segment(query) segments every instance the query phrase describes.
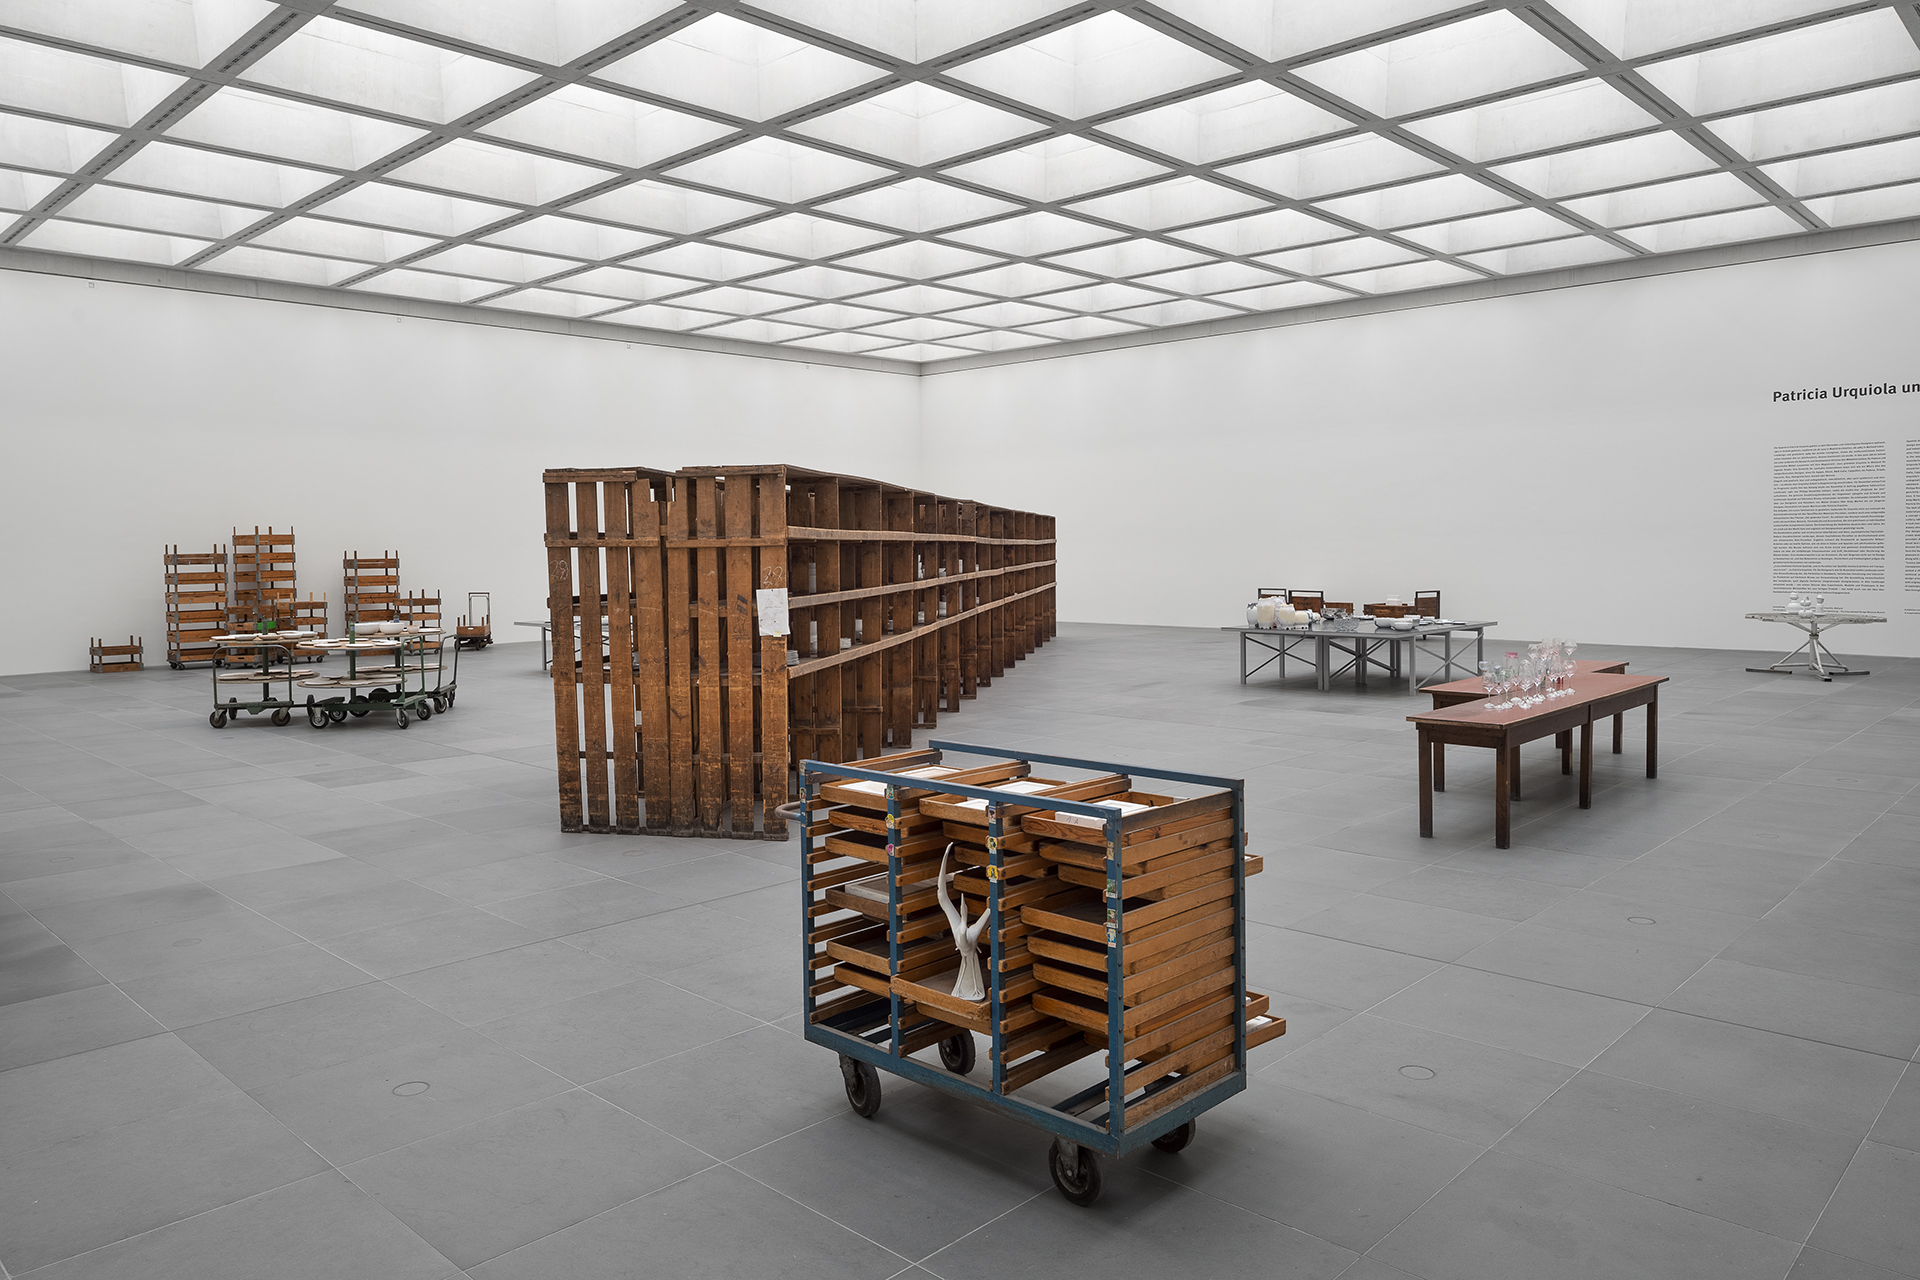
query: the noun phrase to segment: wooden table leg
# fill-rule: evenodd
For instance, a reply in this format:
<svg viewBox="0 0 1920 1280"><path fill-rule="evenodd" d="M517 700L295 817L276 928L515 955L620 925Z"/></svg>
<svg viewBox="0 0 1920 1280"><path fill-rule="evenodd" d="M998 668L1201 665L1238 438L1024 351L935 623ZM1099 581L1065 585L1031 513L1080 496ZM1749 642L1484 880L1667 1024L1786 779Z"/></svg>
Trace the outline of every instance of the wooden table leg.
<svg viewBox="0 0 1920 1280"><path fill-rule="evenodd" d="M1510 793L1512 799L1522 799L1521 792L1520 769L1520 754L1518 745L1504 750L1509 757L1507 773Z"/></svg>
<svg viewBox="0 0 1920 1280"><path fill-rule="evenodd" d="M1512 763L1517 752L1504 747L1495 747L1495 840L1497 849L1510 848L1511 799L1509 774L1513 772Z"/></svg>
<svg viewBox="0 0 1920 1280"><path fill-rule="evenodd" d="M1590 719L1580 726L1581 741L1580 746L1581 755L1579 781L1579 808L1584 809L1591 809L1592 758L1593 754L1593 725Z"/></svg>
<svg viewBox="0 0 1920 1280"><path fill-rule="evenodd" d="M1613 735L1612 754L1623 754L1624 716L1624 712L1619 712L1613 718Z"/></svg>
<svg viewBox="0 0 1920 1280"><path fill-rule="evenodd" d="M1651 778L1657 777L1657 689L1647 705L1646 752L1646 777Z"/></svg>
<svg viewBox="0 0 1920 1280"><path fill-rule="evenodd" d="M1418 732L1419 766L1419 835L1424 838L1430 838L1433 833L1433 793L1434 789L1433 760L1440 744L1430 742L1429 732L1421 727Z"/></svg>
<svg viewBox="0 0 1920 1280"><path fill-rule="evenodd" d="M1444 792L1445 788L1444 743L1437 740L1432 743L1433 790Z"/></svg>
<svg viewBox="0 0 1920 1280"><path fill-rule="evenodd" d="M1572 775L1572 730L1567 730L1556 735L1557 741L1556 745L1560 748L1562 758L1561 762L1563 776Z"/></svg>

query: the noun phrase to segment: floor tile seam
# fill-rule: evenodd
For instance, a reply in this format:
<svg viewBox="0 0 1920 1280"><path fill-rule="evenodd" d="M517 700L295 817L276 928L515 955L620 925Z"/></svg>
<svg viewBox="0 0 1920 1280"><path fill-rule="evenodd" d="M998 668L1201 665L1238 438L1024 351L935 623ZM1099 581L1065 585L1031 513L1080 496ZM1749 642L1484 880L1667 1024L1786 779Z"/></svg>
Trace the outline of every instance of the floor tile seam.
<svg viewBox="0 0 1920 1280"><path fill-rule="evenodd" d="M1345 943L1349 945L1365 947L1392 955L1399 955L1445 966L1456 962L1409 951L1404 951L1371 943L1356 942L1352 939L1329 934L1320 934L1296 927L1304 921L1296 921L1295 924L1283 926L1270 926L1301 934L1305 936ZM1500 917L1481 916L1472 912L1458 912L1464 915L1472 915L1478 918L1505 924L1506 928L1470 949L1477 949L1505 937L1514 930L1531 922L1531 917L1527 920L1513 921ZM1361 891L1353 896L1372 896L1379 897L1381 901L1400 903L1417 906L1434 906L1435 904L1420 903L1402 899L1387 898ZM1326 910L1332 910L1345 904L1344 902ZM1443 910L1458 910L1454 908L1437 908ZM1301 995L1303 993L1294 992L1289 994Z"/></svg>
<svg viewBox="0 0 1920 1280"><path fill-rule="evenodd" d="M1764 1228L1751 1226L1703 1209L1681 1204L1662 1196L1624 1186L1607 1178L1557 1165L1533 1156L1505 1150L1489 1152L1505 1158L1538 1166L1561 1176L1597 1184L1643 1200L1662 1205L1682 1213L1715 1221L1803 1249L1814 1228L1809 1227L1806 1239L1795 1240ZM1836 1178L1835 1191L1840 1183Z"/></svg>
<svg viewBox="0 0 1920 1280"><path fill-rule="evenodd" d="M577 1221L535 1237L478 1263L472 1268L461 1270L449 1260L449 1265L455 1266L458 1274L469 1275L476 1269L500 1258L505 1257L563 1233L657 1195L721 1166L721 1162L717 1162L682 1176L642 1194L617 1203Z"/></svg>
<svg viewBox="0 0 1920 1280"><path fill-rule="evenodd" d="M971 1237L986 1230L995 1223L1049 1194L1049 1189L1042 1189L995 1215L916 1261L913 1266L925 1268L925 1264L942 1253L955 1248Z"/></svg>
<svg viewBox="0 0 1920 1280"><path fill-rule="evenodd" d="M813 1207L735 1165L731 1160L723 1160L718 1163L759 1186L783 1198L803 1210L843 1230L889 1255L903 1260L907 1265L905 1269L910 1271L919 1261L883 1244L850 1225L840 1221L829 1214Z"/></svg>
<svg viewBox="0 0 1920 1280"><path fill-rule="evenodd" d="M1588 1066L1580 1070L1617 1081L1715 1107L1721 1107L1774 1122L1840 1138L1864 1142L1871 1131L1871 1124L1857 1136L1849 1132L1805 1120L1793 1119L1740 1103L1630 1077L1596 1066ZM1876 1112L1874 1124L1891 1099L1893 1089L1892 1087Z"/></svg>
<svg viewBox="0 0 1920 1280"><path fill-rule="evenodd" d="M22 1273L18 1280L29 1280L30 1276L55 1266L62 1266L81 1258L137 1240L248 1202L268 1195L311 1178L324 1176L324 1172L330 1172L346 1176L343 1171L329 1163L328 1171L307 1174L290 1182L254 1192L225 1203L200 1210L104 1244L92 1246L78 1253L44 1264L31 1273ZM0 1262L0 1280L9 1280L10 1274ZM374 1201L381 1211L393 1216L384 1206ZM352 1184L359 1191L358 1184ZM399 1223L404 1229L405 1223ZM362 1189L361 1194L366 1194Z"/></svg>
<svg viewBox="0 0 1920 1280"><path fill-rule="evenodd" d="M319 1174L316 1170L277 1182L270 1186L251 1191L245 1194L170 1221L90 1248L42 1265L48 1267L69 1261L73 1258L124 1243L129 1240L172 1226L179 1222L187 1221L284 1188ZM48 1150L66 1143L107 1134L140 1123L206 1103L216 1099L204 1099L197 1103L185 1103L177 1107L172 1107L85 1134L76 1135L61 1142L49 1144L18 1153L7 1162L12 1163L24 1157ZM339 1167L295 1133L279 1117L275 1116L244 1090L239 1090L241 1094L273 1125L323 1163L328 1171L341 1174ZM209 1063L207 1065L232 1086L232 1081Z"/></svg>

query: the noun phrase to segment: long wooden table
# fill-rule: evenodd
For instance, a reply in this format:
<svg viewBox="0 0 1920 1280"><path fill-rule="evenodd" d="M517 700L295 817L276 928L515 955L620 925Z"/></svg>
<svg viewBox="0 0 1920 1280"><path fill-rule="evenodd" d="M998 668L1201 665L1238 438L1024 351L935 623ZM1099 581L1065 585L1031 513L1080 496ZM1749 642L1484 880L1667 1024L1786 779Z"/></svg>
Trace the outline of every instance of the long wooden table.
<svg viewBox="0 0 1920 1280"><path fill-rule="evenodd" d="M1428 686L1425 691L1432 695L1432 704L1435 709L1476 701L1488 696L1481 677L1476 676L1469 679ZM1625 660L1575 660L1576 674L1625 674L1629 663ZM1433 746L1434 790L1445 791L1444 744L1437 742ZM1571 774L1571 730L1556 735L1556 746L1562 751L1562 774ZM1613 716L1613 755L1623 752L1624 716L1623 712ZM1514 799L1522 798L1517 747L1516 754L1509 764L1511 794Z"/></svg>
<svg viewBox="0 0 1920 1280"><path fill-rule="evenodd" d="M1646 772L1649 779L1657 776L1657 690L1667 677L1580 672L1570 683L1571 696L1550 699L1530 707L1492 710L1483 698L1406 717L1417 727L1418 747L1420 836L1432 837L1435 748L1447 744L1489 748L1495 751L1495 842L1497 848L1510 848L1511 812L1518 748L1526 742L1563 734L1580 733L1579 805L1583 809L1591 808L1593 722L1644 705L1647 709ZM1571 766L1563 750L1563 767Z"/></svg>

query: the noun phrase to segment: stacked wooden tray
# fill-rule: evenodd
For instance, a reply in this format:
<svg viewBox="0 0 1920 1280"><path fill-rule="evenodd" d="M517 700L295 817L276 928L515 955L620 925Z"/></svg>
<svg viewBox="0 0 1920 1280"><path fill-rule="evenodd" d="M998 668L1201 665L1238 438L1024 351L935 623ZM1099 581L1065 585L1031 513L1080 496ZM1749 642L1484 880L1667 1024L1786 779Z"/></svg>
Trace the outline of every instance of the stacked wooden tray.
<svg viewBox="0 0 1920 1280"><path fill-rule="evenodd" d="M808 917L808 1021L828 1044L849 1036L887 1053L890 1064L937 1043L948 1071L970 1073L974 1035L988 1037L994 1054L988 1092L1003 1097L1106 1049L1110 1080L1055 1106L1077 1116L1100 1106L1116 1082L1124 1114L1100 1119L1119 1134L1153 1121L1163 1126L1217 1100L1217 1090L1244 1087L1242 1053L1285 1032L1263 995L1246 991L1242 972L1245 876L1261 871L1261 859L1246 854L1238 782L1186 798L1139 790L1130 774L1116 771L1063 780L1048 765L974 748L966 750L1000 758L982 767L959 768L936 746L847 765L806 764L803 890ZM947 860L951 903L967 922L990 916L979 942L988 998L972 1000L954 994L960 966L952 921L940 905L941 860ZM1119 839L1109 848L1106 816L1119 814ZM1118 967L1119 999L1108 1001L1111 969ZM1096 766L1062 759L1072 772ZM1118 871L1109 895L1109 858Z"/></svg>
<svg viewBox="0 0 1920 1280"><path fill-rule="evenodd" d="M1054 865L1059 878L1077 891L1022 908L1038 988L1032 1002L1042 1012L1083 1030L1092 1046L1107 1047L1110 1021L1108 943L1115 935L1122 943L1120 1022L1125 1060L1139 1064L1126 1074L1128 1093L1180 1072L1180 1085L1150 1095L1128 1108L1128 1124L1137 1123L1233 1070L1237 936L1235 861L1251 876L1264 868L1261 858L1243 854L1229 792L1186 799L1128 790L1099 799L1122 813L1118 909L1108 913L1106 835L1095 818L1058 812L1031 812L1020 820L1038 858ZM1267 997L1248 992L1246 1044L1251 1048L1284 1033L1284 1021L1267 1017Z"/></svg>

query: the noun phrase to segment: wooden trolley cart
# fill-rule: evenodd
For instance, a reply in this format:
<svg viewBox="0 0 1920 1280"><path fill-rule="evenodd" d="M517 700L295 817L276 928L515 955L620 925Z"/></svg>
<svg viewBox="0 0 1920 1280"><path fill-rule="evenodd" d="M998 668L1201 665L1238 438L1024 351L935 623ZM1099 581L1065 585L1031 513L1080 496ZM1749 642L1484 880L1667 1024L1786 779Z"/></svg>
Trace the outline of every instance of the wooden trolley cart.
<svg viewBox="0 0 1920 1280"><path fill-rule="evenodd" d="M1246 1051L1285 1032L1284 1020L1267 1016L1267 997L1246 991L1245 880L1261 863L1245 854L1244 783L1234 780L935 741L930 747L849 765L808 760L801 765L801 798L781 814L802 823L801 876L805 1038L838 1051L849 1103L869 1118L880 1108L880 1069L1001 1111L1055 1135L1048 1162L1056 1186L1075 1204L1090 1205L1101 1191L1099 1156L1119 1156L1148 1143L1176 1152L1192 1141L1197 1116L1247 1086ZM1105 1078L1051 1105L1017 1095L1029 1085L1105 1049ZM982 939L985 999L965 999L955 926ZM1185 798L1137 791L1135 775L1202 790ZM986 1079L973 1079L979 1035L991 1046ZM1075 782L1037 776L1036 767L1088 772ZM986 765L954 766L946 753L985 758ZM912 1055L937 1046L941 1067Z"/></svg>

